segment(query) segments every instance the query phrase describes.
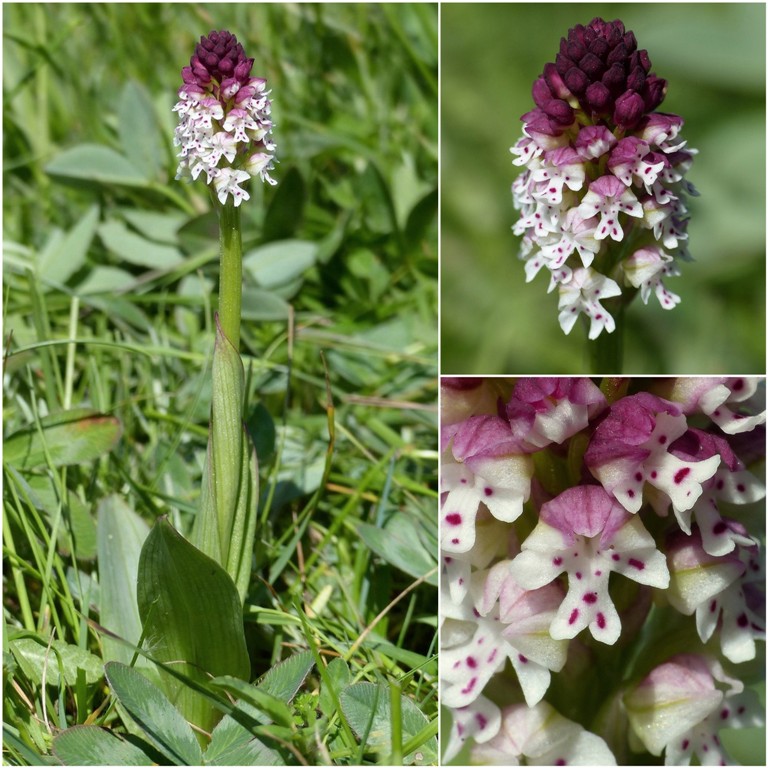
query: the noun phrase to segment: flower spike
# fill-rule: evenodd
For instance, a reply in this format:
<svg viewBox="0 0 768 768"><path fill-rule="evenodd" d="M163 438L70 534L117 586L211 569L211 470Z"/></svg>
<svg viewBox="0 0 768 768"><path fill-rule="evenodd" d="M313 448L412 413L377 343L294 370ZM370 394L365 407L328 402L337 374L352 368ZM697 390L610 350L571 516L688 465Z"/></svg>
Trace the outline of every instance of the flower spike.
<svg viewBox="0 0 768 768"><path fill-rule="evenodd" d="M174 138L174 145L180 148L176 179L196 179L204 172L208 186L212 185L222 206L231 199L236 208L250 196L241 186L255 176L272 185L277 183L268 173L274 166L275 145L272 141L271 107L265 79L249 76L255 59L246 57L242 46L234 35L226 31L214 32L201 38L188 67L182 69L183 84L178 93L180 101L173 107L180 117Z"/></svg>
<svg viewBox="0 0 768 768"><path fill-rule="evenodd" d="M524 261L527 283L543 268L550 274L549 290L560 287L559 324L567 335L581 312L590 320L589 339L615 331L614 317L596 301L599 289L601 298L614 298L608 309L630 302L638 288L645 304L653 291L664 309L672 309L681 299L664 286L661 278L679 275L677 261L687 259L687 196L697 194L685 177L695 154L679 137L683 122L680 117L656 112L667 92L667 82L654 74L647 50L639 49L634 34L619 21L608 22L596 17L587 26L576 25L561 42L559 51L532 86L535 108L522 116L523 136L511 150L514 164L525 168L513 185L513 203L521 215L512 230L524 239L520 258Z"/></svg>

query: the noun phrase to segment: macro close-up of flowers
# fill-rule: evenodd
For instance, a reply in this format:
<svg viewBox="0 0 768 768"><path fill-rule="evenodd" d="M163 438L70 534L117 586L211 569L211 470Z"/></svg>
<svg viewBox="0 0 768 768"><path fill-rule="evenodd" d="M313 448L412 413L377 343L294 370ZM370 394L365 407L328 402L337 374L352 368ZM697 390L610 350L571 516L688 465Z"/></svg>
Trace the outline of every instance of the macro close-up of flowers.
<svg viewBox="0 0 768 768"><path fill-rule="evenodd" d="M651 764L738 764L728 732L764 725L764 708L756 689L764 690L765 594L765 381L757 378L441 378L441 633L440 666L444 764Z"/></svg>
<svg viewBox="0 0 768 768"><path fill-rule="evenodd" d="M690 259L687 248L688 196L698 194L685 177L695 155L682 136L683 118L658 111L667 91L667 81L653 73L650 57L622 22L594 18L587 26L576 25L563 37L554 62L547 63L531 89L536 107L522 116L523 136L512 148L515 164L524 168L513 184L514 205L521 213L513 231L522 238L520 256L525 262L526 281L532 281L542 269L549 275L549 291L559 291L559 326L568 335L581 314L589 321L588 339L616 331L616 318L637 293L645 304L653 294L664 309L673 309L681 299L662 282L679 274L679 261Z"/></svg>

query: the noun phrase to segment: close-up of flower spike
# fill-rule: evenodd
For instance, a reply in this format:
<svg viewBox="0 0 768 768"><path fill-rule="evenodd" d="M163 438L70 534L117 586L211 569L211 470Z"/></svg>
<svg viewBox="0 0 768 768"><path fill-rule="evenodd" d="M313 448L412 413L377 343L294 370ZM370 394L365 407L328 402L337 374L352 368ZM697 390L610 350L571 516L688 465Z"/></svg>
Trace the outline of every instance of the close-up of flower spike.
<svg viewBox="0 0 768 768"><path fill-rule="evenodd" d="M688 196L698 194L685 177L696 153L681 137L682 117L656 111L666 96L668 82L654 73L648 51L639 48L635 35L618 20L607 22L597 17L585 26L576 24L562 40L554 62L547 63L531 89L535 108L522 116L523 136L511 149L514 164L525 168L512 185L513 203L521 213L512 231L521 238L520 257L525 263L526 282L531 282L543 268L549 275L548 292L559 290L559 324L568 335L581 314L588 322L595 372L621 369L621 339L599 344L601 334L621 334L622 313L638 292L645 305L653 293L663 309L673 309L681 299L664 285L666 278L679 275L678 262L690 259L687 248Z"/></svg>
<svg viewBox="0 0 768 768"><path fill-rule="evenodd" d="M441 383L441 524L440 656L441 699L445 715L444 763L518 765L690 764L738 764L718 732L762 725L765 717L755 687L764 679L765 603L765 381L761 378L442 378Z"/></svg>
<svg viewBox="0 0 768 768"><path fill-rule="evenodd" d="M179 123L175 131L174 144L181 148L178 155L180 159L176 178L195 180L203 174L222 205L231 197L236 207L249 198L249 193L241 186L255 176L272 185L277 183L268 173L274 166L275 145L272 140L271 104L265 78L250 76L254 59L246 57L242 46L234 35L226 31L213 31L199 40L189 66L182 68L183 83L178 92L180 101L172 109L179 114Z"/></svg>

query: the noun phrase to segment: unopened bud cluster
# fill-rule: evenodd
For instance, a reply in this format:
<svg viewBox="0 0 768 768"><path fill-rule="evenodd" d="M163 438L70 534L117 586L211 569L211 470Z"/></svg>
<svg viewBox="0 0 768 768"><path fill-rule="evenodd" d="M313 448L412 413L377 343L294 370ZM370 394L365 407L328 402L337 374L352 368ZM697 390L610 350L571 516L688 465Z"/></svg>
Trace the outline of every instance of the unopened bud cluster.
<svg viewBox="0 0 768 768"><path fill-rule="evenodd" d="M680 274L676 261L690 259L686 248L688 212L685 196L698 194L685 177L695 154L679 136L684 121L676 115L655 112L666 94L666 81L652 73L648 52L637 48L636 36L619 21L606 22L597 17L587 26L577 25L562 40L554 63L548 63L531 89L536 108L522 116L524 136L511 148L515 164L526 168L512 186L514 204L521 214L512 231L522 237L520 258L525 261L526 281L530 282L543 267L550 273L549 291L559 289L559 322L565 334L571 331L580 313L590 320L589 339L616 329L614 320L601 301L619 296L625 304L638 290L645 304L653 292L664 309L672 309L681 299L665 287L662 279Z"/></svg>
<svg viewBox="0 0 768 768"><path fill-rule="evenodd" d="M181 119L175 131L174 144L181 148L176 179L189 178L196 179L204 173L207 184L212 185L221 204L225 204L230 194L236 207L250 196L241 186L255 175L272 185L277 183L268 173L273 167L275 146L271 138L272 127L270 102L265 79L249 76L254 60L246 57L242 46L234 35L226 31L213 31L206 37L202 37L188 66L182 69L183 84L178 91L180 101L173 107Z"/></svg>

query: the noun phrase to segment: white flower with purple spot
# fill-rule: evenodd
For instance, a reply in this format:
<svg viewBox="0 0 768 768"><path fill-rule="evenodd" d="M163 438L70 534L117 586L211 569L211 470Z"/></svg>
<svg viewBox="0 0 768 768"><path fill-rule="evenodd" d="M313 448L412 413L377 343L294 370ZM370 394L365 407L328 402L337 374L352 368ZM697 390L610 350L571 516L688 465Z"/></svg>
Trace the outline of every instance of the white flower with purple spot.
<svg viewBox="0 0 768 768"><path fill-rule="evenodd" d="M765 423L765 385L756 377L682 377L677 379L669 395L669 399L680 403L685 414L702 413L708 416L721 429L728 434L736 434L752 430L757 426Z"/></svg>
<svg viewBox="0 0 768 768"><path fill-rule="evenodd" d="M615 320L601 304L601 300L621 295L621 290L616 282L602 275L590 268L577 268L569 280L560 284L559 291L559 323L565 333L569 334L573 327L579 314L583 314L590 319L589 339L595 339L604 330L609 333L615 331Z"/></svg>
<svg viewBox="0 0 768 768"><path fill-rule="evenodd" d="M504 522L513 522L522 513L523 505L530 493L530 479L533 472L533 463L522 447L520 438L513 433L508 422L497 417L477 416L464 421L454 434L451 455L445 456L441 469L441 490L445 494L441 510L441 548L448 553L463 553L472 548L475 542L475 523L480 504L485 505L494 517Z"/></svg>
<svg viewBox="0 0 768 768"><path fill-rule="evenodd" d="M579 486L568 489L541 507L538 524L521 545L522 552L511 562L510 571L517 582L527 589L535 589L551 582L564 573L568 576L568 591L550 628L552 638L573 638L587 626L595 639L608 644L616 643L621 631L620 619L608 591L609 573L616 572L639 583L664 589L669 585L669 575L664 556L656 549L654 540L646 530L639 518L630 514L599 486Z"/></svg>
<svg viewBox="0 0 768 768"><path fill-rule="evenodd" d="M600 220L596 228L595 239L602 240L608 237L616 241L623 241L624 233L620 219L620 214L642 219L643 209L634 193L617 178L611 175L606 175L599 178L589 185L589 190L584 196L578 210L579 215L584 219L600 215Z"/></svg>
<svg viewBox="0 0 768 768"><path fill-rule="evenodd" d="M720 455L715 455L701 461L685 461L668 451L672 443L688 430L686 419L677 405L648 393L640 393L620 399L612 405L608 414L595 430L584 458L591 472L614 497L630 512L637 513L643 502L643 489L647 483L665 494L656 504L662 512L671 502L676 512L691 509L702 493L702 483L714 476L720 463Z"/></svg>
<svg viewBox="0 0 768 768"><path fill-rule="evenodd" d="M441 612L446 619L442 627L440 655L441 702L448 707L459 708L470 705L482 692L488 682L509 660L517 676L527 704L533 706L542 699L550 683L550 670L560 670L566 661L567 643L550 636L546 631L563 596L554 584L527 592L515 583L509 572L509 561L503 561L488 571L474 572L467 597L459 606L450 599L442 601Z"/></svg>
<svg viewBox="0 0 768 768"><path fill-rule="evenodd" d="M765 578L764 557L756 541L747 537L745 528L741 527L740 533L748 543L725 555L717 556L707 553L704 549L699 531L695 529L690 537L677 533L670 538L667 548L671 578L668 599L675 608L685 615L696 614L696 628L702 643L708 642L718 629L721 648L724 656L734 663L748 661L756 657L756 640L765 640L765 599L764 588ZM739 527L733 520L730 525Z"/></svg>
<svg viewBox="0 0 768 768"><path fill-rule="evenodd" d="M624 261L623 268L626 280L631 285L640 289L640 295L644 304L648 303L651 292L655 294L662 308L669 310L675 307L680 301L680 297L667 289L662 282L663 277L680 275L679 270L675 264L673 258L656 245L637 250Z"/></svg>

